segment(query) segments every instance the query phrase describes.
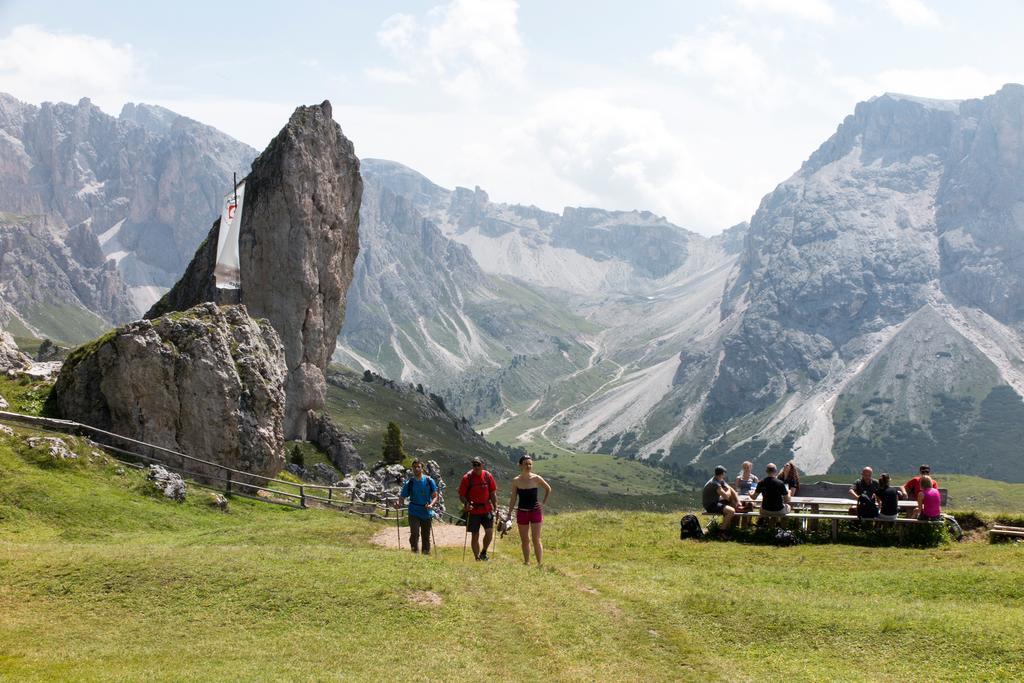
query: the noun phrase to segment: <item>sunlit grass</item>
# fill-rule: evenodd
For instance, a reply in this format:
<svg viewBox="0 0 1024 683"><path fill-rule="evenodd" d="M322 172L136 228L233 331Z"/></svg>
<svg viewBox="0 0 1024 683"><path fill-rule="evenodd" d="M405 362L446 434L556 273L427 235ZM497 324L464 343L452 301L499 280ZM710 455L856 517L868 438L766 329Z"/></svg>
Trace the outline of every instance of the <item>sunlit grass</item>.
<svg viewBox="0 0 1024 683"><path fill-rule="evenodd" d="M185 503L174 503L152 493L141 472L95 456L79 441L77 461L53 462L18 439L0 436L0 678L15 680L439 680L490 678L505 680L992 680L1024 677L1022 569L1019 546L977 542L923 550L809 544L791 548L678 540L678 513L586 512L551 516L545 523L547 568L522 567L515 541L504 538L490 563L461 562L461 548L443 548L431 559L372 546L366 541L379 526L326 510L297 510L235 498L226 514L207 504L208 493L193 486Z"/></svg>

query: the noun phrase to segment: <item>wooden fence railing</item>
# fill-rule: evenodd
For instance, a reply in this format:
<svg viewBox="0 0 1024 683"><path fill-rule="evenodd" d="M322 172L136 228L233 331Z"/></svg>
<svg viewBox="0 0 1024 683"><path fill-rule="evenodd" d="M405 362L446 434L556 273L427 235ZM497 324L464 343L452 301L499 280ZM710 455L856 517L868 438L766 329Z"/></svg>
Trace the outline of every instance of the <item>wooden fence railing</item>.
<svg viewBox="0 0 1024 683"><path fill-rule="evenodd" d="M104 449L132 459L160 465L207 487L222 490L227 494L267 502L305 508L312 502L319 506L380 520L391 520L405 517L405 510L394 507L397 496L389 493L379 494L363 491L360 495L352 488L291 482L243 471L77 422L0 411L0 420L28 425L41 430L87 436ZM258 496L252 492L267 492L271 497ZM210 481L218 484L210 487Z"/></svg>

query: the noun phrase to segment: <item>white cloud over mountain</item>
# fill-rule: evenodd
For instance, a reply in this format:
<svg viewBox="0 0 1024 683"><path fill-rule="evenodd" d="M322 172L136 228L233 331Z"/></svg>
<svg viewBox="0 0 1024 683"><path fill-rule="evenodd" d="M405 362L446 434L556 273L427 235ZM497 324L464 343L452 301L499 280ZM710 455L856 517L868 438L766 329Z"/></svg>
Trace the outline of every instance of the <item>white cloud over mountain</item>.
<svg viewBox="0 0 1024 683"><path fill-rule="evenodd" d="M435 79L448 94L468 99L479 98L490 85L520 86L523 82L526 59L517 24L518 3L514 0L454 0L448 4L436 6L420 17L408 14L394 14L384 21L377 33L378 43L398 62L398 68L372 67L365 72L368 78L379 82L405 82L426 78Z"/></svg>
<svg viewBox="0 0 1024 683"><path fill-rule="evenodd" d="M892 16L905 25L917 28L925 28L932 29L941 27L942 23L937 12L921 0L881 0L881 4Z"/></svg>
<svg viewBox="0 0 1024 683"><path fill-rule="evenodd" d="M143 69L136 53L131 45L117 45L104 39L82 34L51 32L33 24L15 27L6 37L0 39L0 91L12 93L28 101L76 101L84 96L89 96L100 103L119 107L130 88L141 77Z"/></svg>
<svg viewBox="0 0 1024 683"><path fill-rule="evenodd" d="M766 12L790 16L798 19L826 25L835 23L836 13L832 6L824 0L739 0L740 7L750 12Z"/></svg>

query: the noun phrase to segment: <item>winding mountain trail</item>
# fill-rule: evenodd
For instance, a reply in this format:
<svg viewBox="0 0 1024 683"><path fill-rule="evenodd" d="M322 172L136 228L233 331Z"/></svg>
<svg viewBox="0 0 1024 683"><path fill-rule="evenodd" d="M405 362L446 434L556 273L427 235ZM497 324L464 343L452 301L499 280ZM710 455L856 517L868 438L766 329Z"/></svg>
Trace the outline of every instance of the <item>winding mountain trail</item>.
<svg viewBox="0 0 1024 683"><path fill-rule="evenodd" d="M615 376L604 383L586 396L556 413L544 424L524 431L517 437L520 441L532 442L536 433L540 438L554 448L568 453L575 452L554 442L547 434L548 430L559 420L573 409L586 402L609 386L619 381L625 372L626 367L609 358L601 358L618 367ZM595 366L605 350L604 340L607 330L598 335L592 347L593 351L586 367L573 373L565 378L567 381L591 369Z"/></svg>
<svg viewBox="0 0 1024 683"><path fill-rule="evenodd" d="M516 412L506 408L505 412L499 420L493 425L480 431L482 435L486 435L499 428L508 422L521 414L530 412L540 403L541 399L538 398L531 403L527 408L520 412Z"/></svg>

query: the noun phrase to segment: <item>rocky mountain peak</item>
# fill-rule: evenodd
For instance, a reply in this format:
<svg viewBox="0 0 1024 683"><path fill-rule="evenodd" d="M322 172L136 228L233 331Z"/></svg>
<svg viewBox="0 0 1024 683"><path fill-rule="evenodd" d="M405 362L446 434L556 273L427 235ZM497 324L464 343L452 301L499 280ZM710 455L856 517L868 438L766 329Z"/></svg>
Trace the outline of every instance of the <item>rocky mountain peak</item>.
<svg viewBox="0 0 1024 683"><path fill-rule="evenodd" d="M118 118L122 121L129 121L149 131L162 134L169 132L176 121L184 117L172 111L160 106L141 103L137 104L128 102L124 104Z"/></svg>
<svg viewBox="0 0 1024 683"><path fill-rule="evenodd" d="M298 107L281 131L255 160L248 175L239 236L241 283L240 300L254 316L267 318L279 334L285 350L287 369L285 431L288 438L302 438L306 435L308 413L323 406L326 387L323 372L333 352L344 315L347 288L352 279L354 262L359 249L358 230L362 183L353 146L333 120L329 101L318 105ZM146 315L151 318L176 310L184 310L200 302L218 300L213 278L219 227L218 219L178 283Z"/></svg>
<svg viewBox="0 0 1024 683"><path fill-rule="evenodd" d="M26 104L0 93L0 212L34 216L49 225L55 240L62 241L74 226L86 225L99 242L104 259L111 259L129 289L133 317L150 306L173 282L204 235L209 216L219 211L222 195L230 188L232 173L248 167L256 151L210 127L156 106L127 104L120 118L110 117L84 97L77 104L61 103ZM72 239L75 244L89 247L78 265L92 267L96 261L92 242ZM112 310L91 309L112 324L126 318ZM24 306L18 310L30 322L39 316ZM13 292L8 298L18 306L29 297ZM52 336L57 330L45 330L45 320L36 320L45 333ZM77 262L78 252L72 247L69 259ZM86 339L89 335L63 339L71 342Z"/></svg>

